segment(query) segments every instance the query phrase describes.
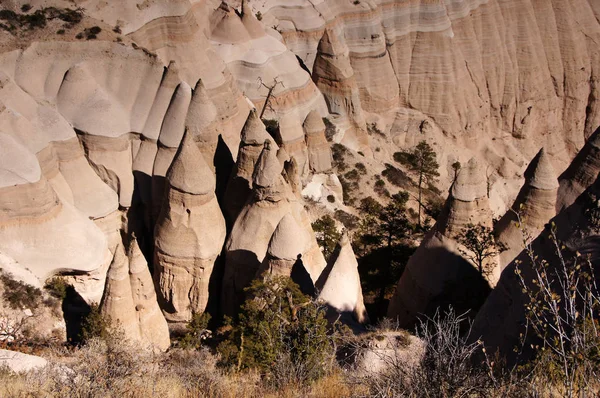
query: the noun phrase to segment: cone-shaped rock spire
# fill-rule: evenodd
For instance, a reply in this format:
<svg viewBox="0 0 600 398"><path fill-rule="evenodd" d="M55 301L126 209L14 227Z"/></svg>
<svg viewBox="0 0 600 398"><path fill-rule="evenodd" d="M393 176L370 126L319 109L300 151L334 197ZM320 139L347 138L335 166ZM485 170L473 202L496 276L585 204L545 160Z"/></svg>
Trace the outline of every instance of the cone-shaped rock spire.
<svg viewBox="0 0 600 398"><path fill-rule="evenodd" d="M483 171L473 158L460 173L452 187L444 208L434 227L427 234L414 254L410 258L397 286L388 308L388 316L398 319L402 327L412 327L420 314L431 315L437 307L450 304L458 311L465 311L478 308L490 290L490 282L487 278L496 277L498 268L495 259L491 259L485 268L492 272L482 276L473 264L464 258L458 243L454 240L468 224L491 226L492 216L487 197L487 191Z"/></svg>
<svg viewBox="0 0 600 398"><path fill-rule="evenodd" d="M498 242L502 243L507 249L500 254L500 269L504 269L523 249L525 235L536 236L542 231L546 223L556 214L555 207L558 185L555 173L548 156L542 147L525 172L526 181L511 208L499 221L495 227L495 233Z"/></svg>
<svg viewBox="0 0 600 398"><path fill-rule="evenodd" d="M145 345L159 351L165 351L170 346L169 331L167 323L159 307L153 281L146 260L139 247L137 240L134 237L130 243L128 256L129 260L129 269L131 289L139 326L141 338Z"/></svg>
<svg viewBox="0 0 600 398"><path fill-rule="evenodd" d="M112 321L113 326L120 328L123 332L125 338L131 341L141 341L141 336L134 302L131 287L129 275L129 261L121 242L117 247L107 275L105 290L101 306L101 314Z"/></svg>
<svg viewBox="0 0 600 398"><path fill-rule="evenodd" d="M215 195L215 178L196 145L191 134L186 133L180 145L172 165L167 174L167 186L162 208L155 227L155 238L154 279L158 290L159 302L168 321L178 323L189 321L194 313L201 313L205 310L208 300L208 287L215 261L222 248L226 233L225 222Z"/></svg>
<svg viewBox="0 0 600 398"><path fill-rule="evenodd" d="M214 192L216 185L216 180L213 173L204 159L194 140L192 133L186 131L166 177L170 186L186 193L197 195L202 195Z"/></svg>
<svg viewBox="0 0 600 398"><path fill-rule="evenodd" d="M558 191L556 209L559 212L571 205L581 193L595 181L600 171L600 128L598 128L588 139L583 147L568 167L559 178L559 182L560 186Z"/></svg>
<svg viewBox="0 0 600 398"><path fill-rule="evenodd" d="M344 233L339 244L337 257L333 260L333 264L324 270L324 274L319 279L317 283L317 287L320 291L319 298L341 314L352 314L355 321L359 323L364 323L368 321L367 313L364 305L360 277L358 271L358 264L349 240L346 233Z"/></svg>

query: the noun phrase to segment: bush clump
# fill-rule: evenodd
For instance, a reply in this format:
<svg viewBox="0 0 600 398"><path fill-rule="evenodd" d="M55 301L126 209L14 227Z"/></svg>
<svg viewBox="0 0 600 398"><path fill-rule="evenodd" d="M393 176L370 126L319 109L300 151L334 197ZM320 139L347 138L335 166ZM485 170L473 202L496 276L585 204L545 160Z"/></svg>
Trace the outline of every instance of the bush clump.
<svg viewBox="0 0 600 398"><path fill-rule="evenodd" d="M238 322L229 328L226 338L217 348L223 365L239 370L244 369L258 369L274 386L281 386L291 383L303 384L318 379L330 371L335 362L335 344L336 334L330 334L324 308L309 297L303 294L298 286L289 277L275 276L263 280L257 279L245 290L249 297L242 307Z"/></svg>
<svg viewBox="0 0 600 398"><path fill-rule="evenodd" d="M34 309L40 304L43 295L41 290L33 286L17 280L13 279L12 275L4 272L0 271L0 280L2 283L4 288L3 294L3 298L9 305L13 309Z"/></svg>

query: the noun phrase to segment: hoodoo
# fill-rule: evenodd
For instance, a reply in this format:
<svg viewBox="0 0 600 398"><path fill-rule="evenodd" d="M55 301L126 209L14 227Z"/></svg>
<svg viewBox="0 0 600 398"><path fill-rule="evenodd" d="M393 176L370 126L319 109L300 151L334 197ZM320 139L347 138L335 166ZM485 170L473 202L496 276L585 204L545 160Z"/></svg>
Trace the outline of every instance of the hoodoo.
<svg viewBox="0 0 600 398"><path fill-rule="evenodd" d="M416 252L410 258L396 288L388 309L388 316L398 319L401 325L406 326L413 325L420 314L430 315L439 307L452 303L458 311L478 308L482 304L490 290L488 275L481 275L474 265L464 258L455 239L468 224L491 226L492 219L486 191L486 182L477 161L473 158L459 174L451 189L443 211L432 230L427 233ZM491 272L496 272L496 265L493 261L488 267Z"/></svg>
<svg viewBox="0 0 600 398"><path fill-rule="evenodd" d="M209 283L216 259L220 252L226 235L225 222L215 195L215 177L198 148L192 134L186 132L166 176L167 186L162 208L157 220L155 231L154 279L158 290L159 302L168 322L185 322L190 320L193 314L204 312L208 301Z"/></svg>
<svg viewBox="0 0 600 398"><path fill-rule="evenodd" d="M498 241L507 249L500 254L500 266L503 270L524 248L524 239L537 236L541 232L548 221L556 215L556 203L558 184L555 173L546 152L543 147L532 161L525 173L525 182L512 206L498 222L495 227L495 234Z"/></svg>

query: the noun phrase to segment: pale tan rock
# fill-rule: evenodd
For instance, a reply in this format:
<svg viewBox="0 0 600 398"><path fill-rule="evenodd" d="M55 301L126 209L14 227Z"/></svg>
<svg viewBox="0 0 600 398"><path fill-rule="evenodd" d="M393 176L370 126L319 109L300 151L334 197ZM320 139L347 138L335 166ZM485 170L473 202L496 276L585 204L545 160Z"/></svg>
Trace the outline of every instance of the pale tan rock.
<svg viewBox="0 0 600 398"><path fill-rule="evenodd" d="M357 151L368 151L368 138L366 134L366 127L358 88L349 57L349 49L342 37L343 33L337 28L327 28L319 42L318 53L314 66L313 77L315 83L326 99L330 113L339 116L338 127L342 125L345 132L341 143Z"/></svg>
<svg viewBox="0 0 600 398"><path fill-rule="evenodd" d="M272 139L266 130L264 125L258 116L257 112L254 108L249 114L245 124L241 132L240 146L238 152L237 160L225 193L225 200L224 209L230 223L233 223L250 195L252 186L252 177L256 163L263 149L264 141ZM271 145L276 146L273 142Z"/></svg>
<svg viewBox="0 0 600 398"><path fill-rule="evenodd" d="M4 349L0 349L0 365L5 366L11 371L17 373L34 371L44 369L48 364L47 360L41 357Z"/></svg>
<svg viewBox="0 0 600 398"><path fill-rule="evenodd" d="M214 158L217 145L219 132L216 125L217 119L217 109L211 100L204 85L199 79L194 89L186 118L185 125L187 131L197 138L195 140L201 143L200 147L207 164L214 170Z"/></svg>
<svg viewBox="0 0 600 398"><path fill-rule="evenodd" d="M159 307L153 281L145 258L143 255L135 238L134 237L130 243L128 255L129 265L129 275L133 300L136 312L136 317L139 327L142 344L158 351L166 351L170 345L169 332L167 323Z"/></svg>
<svg viewBox="0 0 600 398"><path fill-rule="evenodd" d="M263 149L256 164L253 176L253 187L251 195L236 219L225 247L225 265L221 297L222 312L228 315L235 314L238 307L245 299L243 289L248 286L255 277L263 272L287 273L291 271L300 253L303 266L313 285L325 266L325 261L317 243L306 211L281 174L284 167L277 158L275 149L269 143ZM283 241L289 243L292 235L296 235L298 246L284 247ZM297 253L302 242L303 249ZM267 254L270 246L273 253ZM277 236L273 235L278 228Z"/></svg>
<svg viewBox="0 0 600 398"><path fill-rule="evenodd" d="M319 292L318 298L341 314L351 314L355 321L361 324L368 322L368 315L364 304L357 261L348 237L346 233L344 233L337 249L337 257L330 259L330 264L325 269L317 282L316 287Z"/></svg>
<svg viewBox="0 0 600 398"><path fill-rule="evenodd" d="M158 141L158 150L154 162L152 177L152 211L153 219L157 218L160 211L165 193L165 177L176 153L178 147L182 139L185 129L185 120L191 99L192 94L190 86L186 82L181 82L176 89L165 116Z"/></svg>
<svg viewBox="0 0 600 398"><path fill-rule="evenodd" d="M500 254L500 266L503 270L523 249L525 240L536 236L541 232L548 221L556 215L556 198L559 185L548 155L543 147L538 154L532 161L525 173L525 183L511 208L496 224L494 229L497 241L502 243L507 249Z"/></svg>
<svg viewBox="0 0 600 398"><path fill-rule="evenodd" d="M208 301L208 288L215 261L221 251L226 235L225 222L215 195L215 178L190 134L186 133L166 177L168 183L162 208L155 229L154 279L158 290L159 302L165 316L169 322L188 322L193 314L204 312Z"/></svg>
<svg viewBox="0 0 600 398"><path fill-rule="evenodd" d="M129 260L121 243L116 250L107 275L105 290L101 305L101 315L110 320L112 327L122 332L125 339L133 342L137 342L141 340L140 330L133 297L129 275Z"/></svg>
<svg viewBox="0 0 600 398"><path fill-rule="evenodd" d="M325 126L319 114L313 110L308 115L304 122L303 127L305 132L306 142L308 149L308 157L310 170L315 173L321 173L330 170L332 167L332 155L330 147L325 136Z"/></svg>

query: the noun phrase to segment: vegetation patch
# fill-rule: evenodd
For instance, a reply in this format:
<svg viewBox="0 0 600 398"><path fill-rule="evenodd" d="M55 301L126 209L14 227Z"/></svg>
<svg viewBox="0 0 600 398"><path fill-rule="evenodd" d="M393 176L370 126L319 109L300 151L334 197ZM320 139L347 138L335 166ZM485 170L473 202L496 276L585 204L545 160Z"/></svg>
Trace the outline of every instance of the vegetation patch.
<svg viewBox="0 0 600 398"><path fill-rule="evenodd" d="M43 295L41 290L35 287L20 281L14 279L10 274L0 271L0 280L3 285L3 298L9 305L13 309L34 309L41 303Z"/></svg>

